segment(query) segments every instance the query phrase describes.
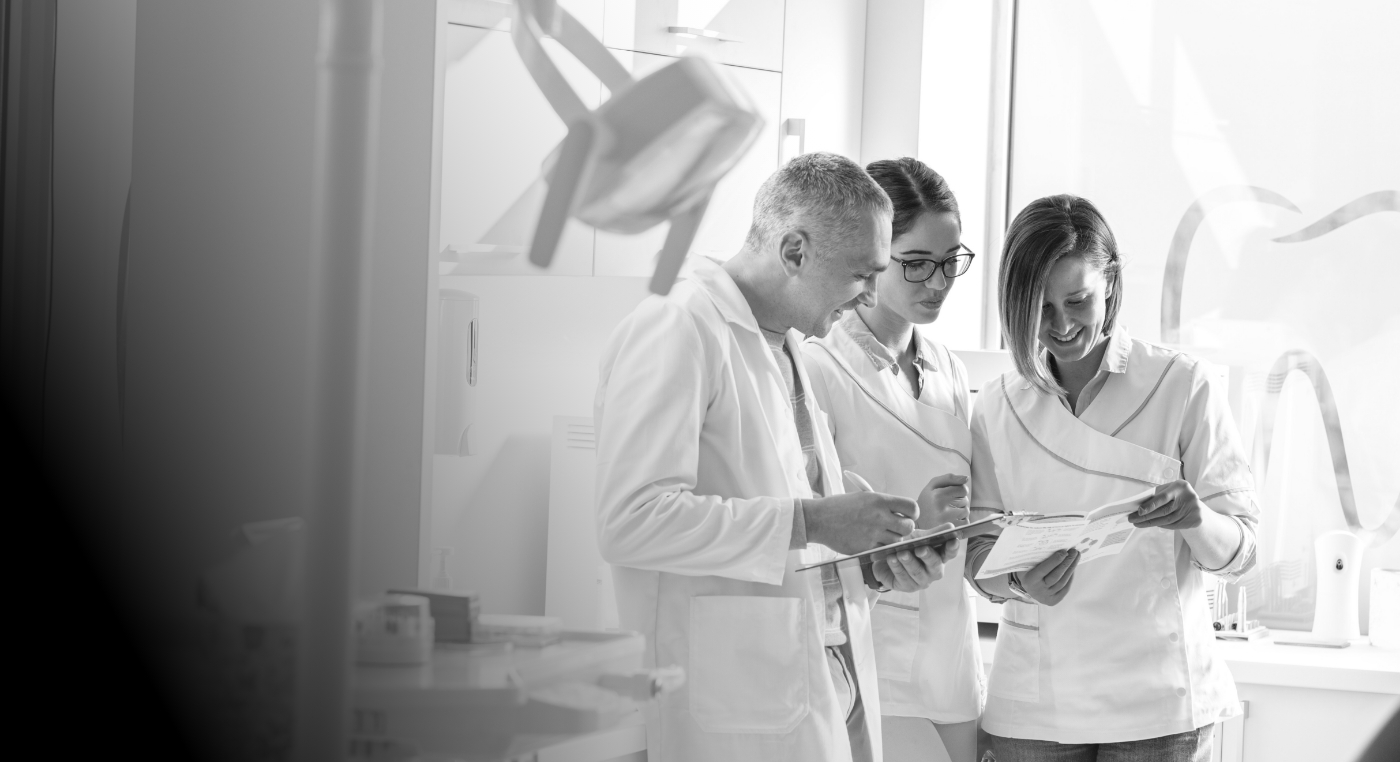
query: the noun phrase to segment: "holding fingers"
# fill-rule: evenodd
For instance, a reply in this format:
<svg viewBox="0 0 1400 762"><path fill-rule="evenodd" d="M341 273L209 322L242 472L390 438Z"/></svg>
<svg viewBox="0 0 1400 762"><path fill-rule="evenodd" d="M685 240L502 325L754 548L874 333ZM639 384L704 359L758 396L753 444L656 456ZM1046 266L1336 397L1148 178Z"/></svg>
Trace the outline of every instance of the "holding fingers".
<svg viewBox="0 0 1400 762"><path fill-rule="evenodd" d="M1038 603L1053 606L1060 602L1069 591L1080 556L1078 550L1057 551L1033 568L1015 575L1026 594Z"/></svg>
<svg viewBox="0 0 1400 762"><path fill-rule="evenodd" d="M970 477L948 473L934 477L919 494L920 518L918 524L921 529L928 528L947 523L958 525L966 523L968 519L969 498L968 483Z"/></svg>
<svg viewBox="0 0 1400 762"><path fill-rule="evenodd" d="M934 582L942 578L945 564L955 558L958 552L958 542L952 541L940 546L923 546L913 550L903 549L873 561L873 572L883 588L897 590L901 592L914 592L926 588ZM941 531L952 528L953 524L943 524L930 531Z"/></svg>
<svg viewBox="0 0 1400 762"><path fill-rule="evenodd" d="M1158 527L1174 530L1192 529L1202 524L1202 514L1205 508L1191 484L1183 480L1178 480L1158 486L1153 495L1142 502L1137 512L1130 514L1128 520L1133 526L1141 528Z"/></svg>
<svg viewBox="0 0 1400 762"><path fill-rule="evenodd" d="M869 491L858 491L828 497L803 500L802 506L809 539L845 554L853 554L901 540L914 531L920 508L916 502L908 498Z"/></svg>

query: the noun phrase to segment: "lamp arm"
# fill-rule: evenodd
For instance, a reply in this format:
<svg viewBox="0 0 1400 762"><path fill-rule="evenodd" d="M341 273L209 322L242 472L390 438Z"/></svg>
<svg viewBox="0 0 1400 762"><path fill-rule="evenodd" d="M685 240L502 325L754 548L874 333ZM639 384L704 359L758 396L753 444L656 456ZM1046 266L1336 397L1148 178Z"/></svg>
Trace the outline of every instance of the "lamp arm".
<svg viewBox="0 0 1400 762"><path fill-rule="evenodd" d="M589 110L543 48L542 39L550 35L593 73L614 96L635 81L618 60L570 13L552 0L519 0L516 22L512 26L512 40L528 71L554 110L566 124L574 124L588 117Z"/></svg>

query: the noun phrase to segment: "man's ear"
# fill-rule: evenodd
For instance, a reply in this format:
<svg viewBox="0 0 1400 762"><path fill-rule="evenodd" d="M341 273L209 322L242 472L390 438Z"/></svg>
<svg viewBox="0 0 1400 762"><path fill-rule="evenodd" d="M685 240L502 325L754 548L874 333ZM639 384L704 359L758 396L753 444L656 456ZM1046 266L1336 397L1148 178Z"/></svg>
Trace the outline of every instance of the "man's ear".
<svg viewBox="0 0 1400 762"><path fill-rule="evenodd" d="M779 240L779 258L786 275L795 276L803 267L810 266L814 260L815 254L810 238L806 232L800 229L785 232Z"/></svg>

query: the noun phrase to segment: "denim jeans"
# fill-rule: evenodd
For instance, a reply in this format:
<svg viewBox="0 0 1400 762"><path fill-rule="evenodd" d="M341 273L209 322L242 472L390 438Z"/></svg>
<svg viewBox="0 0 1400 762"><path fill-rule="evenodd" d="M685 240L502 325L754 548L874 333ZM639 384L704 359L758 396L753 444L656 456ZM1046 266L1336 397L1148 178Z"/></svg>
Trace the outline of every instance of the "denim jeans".
<svg viewBox="0 0 1400 762"><path fill-rule="evenodd" d="M1214 724L1187 732L1136 741L1096 744L1063 744L1051 741L1007 738L991 735L994 762L1209 762L1211 758Z"/></svg>

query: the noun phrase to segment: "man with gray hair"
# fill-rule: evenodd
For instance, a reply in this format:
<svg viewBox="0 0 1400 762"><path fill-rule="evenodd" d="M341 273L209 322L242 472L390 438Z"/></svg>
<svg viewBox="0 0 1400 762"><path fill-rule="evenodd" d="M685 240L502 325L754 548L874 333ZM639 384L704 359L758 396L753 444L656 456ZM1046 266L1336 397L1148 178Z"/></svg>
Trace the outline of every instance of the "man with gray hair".
<svg viewBox="0 0 1400 762"><path fill-rule="evenodd" d="M881 735L869 612L875 596L856 570L798 572L798 567L896 541L913 531L919 507L912 499L864 491L846 492L826 418L810 397L797 334L824 336L843 311L875 300L874 278L889 265L891 207L888 197L858 164L837 155L817 153L796 158L765 181L755 202L753 223L743 249L722 265L701 259L668 296L650 296L615 330L603 355L595 407L597 435L597 529L601 554L612 565L622 626L647 635L647 665L685 667L689 683L648 709L648 748L651 762L790 760L836 762L879 760ZM881 588L919 590L941 576L944 557L928 547L874 565Z"/></svg>

